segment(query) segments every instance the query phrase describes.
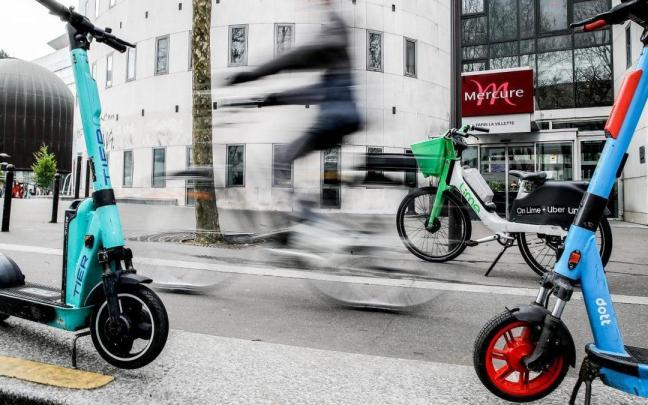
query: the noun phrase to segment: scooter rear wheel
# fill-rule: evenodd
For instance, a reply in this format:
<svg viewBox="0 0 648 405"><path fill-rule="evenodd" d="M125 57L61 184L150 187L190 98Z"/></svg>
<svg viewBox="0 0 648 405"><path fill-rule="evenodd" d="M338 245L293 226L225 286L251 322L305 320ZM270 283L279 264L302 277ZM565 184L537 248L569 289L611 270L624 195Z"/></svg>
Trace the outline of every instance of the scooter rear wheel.
<svg viewBox="0 0 648 405"><path fill-rule="evenodd" d="M494 394L503 399L514 402L529 402L543 398L555 390L560 384L568 371L569 365L564 353L558 354L549 365L539 372L530 371L523 363L523 359L531 354L535 348L537 336L534 330L536 326L527 322L517 320L510 312L506 311L493 319L483 328L475 343L473 360L475 369L482 383Z"/></svg>
<svg viewBox="0 0 648 405"><path fill-rule="evenodd" d="M135 369L143 367L155 360L164 348L168 336L169 326L167 313L161 300L153 291L142 285L135 286L120 286L117 292L121 315L120 325L113 325L110 321L107 301L105 299L96 304L93 310L90 327L91 334L94 345L101 357L113 366L124 369Z"/></svg>

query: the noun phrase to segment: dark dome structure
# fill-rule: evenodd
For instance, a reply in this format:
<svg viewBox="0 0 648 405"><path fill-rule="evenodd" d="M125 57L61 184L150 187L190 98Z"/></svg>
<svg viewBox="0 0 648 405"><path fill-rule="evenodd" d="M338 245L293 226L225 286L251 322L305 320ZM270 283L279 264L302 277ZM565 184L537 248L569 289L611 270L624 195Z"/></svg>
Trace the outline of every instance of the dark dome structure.
<svg viewBox="0 0 648 405"><path fill-rule="evenodd" d="M16 59L0 59L0 152L12 155L9 161L19 170L28 170L34 162L33 153L44 144L56 155L59 171L70 171L73 140L74 99L72 93L61 79L51 72L36 64Z"/></svg>

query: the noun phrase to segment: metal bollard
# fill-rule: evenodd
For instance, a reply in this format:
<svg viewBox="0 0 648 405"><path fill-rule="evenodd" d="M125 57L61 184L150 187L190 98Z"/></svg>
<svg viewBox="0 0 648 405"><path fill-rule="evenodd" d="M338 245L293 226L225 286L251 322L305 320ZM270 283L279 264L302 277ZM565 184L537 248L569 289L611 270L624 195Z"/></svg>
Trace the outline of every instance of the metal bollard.
<svg viewBox="0 0 648 405"><path fill-rule="evenodd" d="M1 232L8 232L9 230L12 198L14 196L12 195L14 179L15 174L13 165L8 165L6 169L5 188L3 210Z"/></svg>
<svg viewBox="0 0 648 405"><path fill-rule="evenodd" d="M76 169L75 184L74 199L78 201L80 194L81 174L82 156L77 156Z"/></svg>
<svg viewBox="0 0 648 405"><path fill-rule="evenodd" d="M91 161L88 159L86 162L86 167L85 188L85 198L88 198L90 194L90 187L91 167Z"/></svg>
<svg viewBox="0 0 648 405"><path fill-rule="evenodd" d="M52 215L50 223L57 223L58 211L60 192L60 181L61 175L57 172L54 179L53 198Z"/></svg>

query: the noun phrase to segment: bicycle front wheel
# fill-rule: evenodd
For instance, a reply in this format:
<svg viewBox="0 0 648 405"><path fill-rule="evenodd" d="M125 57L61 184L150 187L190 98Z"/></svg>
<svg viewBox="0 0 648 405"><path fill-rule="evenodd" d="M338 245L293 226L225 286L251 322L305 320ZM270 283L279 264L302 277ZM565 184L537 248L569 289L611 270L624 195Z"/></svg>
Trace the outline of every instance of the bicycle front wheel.
<svg viewBox="0 0 648 405"><path fill-rule="evenodd" d="M463 252L471 235L471 224L469 214L461 198L451 191L446 192L443 206L437 222L433 224L429 224L430 213L434 203L437 189L432 187L427 187L415 190L404 198L399 207L397 214L397 229L400 237L407 249L416 256L424 260L432 262L444 262L454 259Z"/></svg>

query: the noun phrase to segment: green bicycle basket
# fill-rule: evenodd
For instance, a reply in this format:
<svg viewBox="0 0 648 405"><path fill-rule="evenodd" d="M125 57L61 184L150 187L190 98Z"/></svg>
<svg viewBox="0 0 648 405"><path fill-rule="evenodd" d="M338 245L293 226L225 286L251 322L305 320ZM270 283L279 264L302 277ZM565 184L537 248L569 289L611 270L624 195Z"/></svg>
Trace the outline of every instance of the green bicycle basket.
<svg viewBox="0 0 648 405"><path fill-rule="evenodd" d="M425 177L438 177L442 174L445 161L447 158L452 148L451 141L445 137L441 137L421 142L411 145L411 150L415 157L421 171Z"/></svg>

